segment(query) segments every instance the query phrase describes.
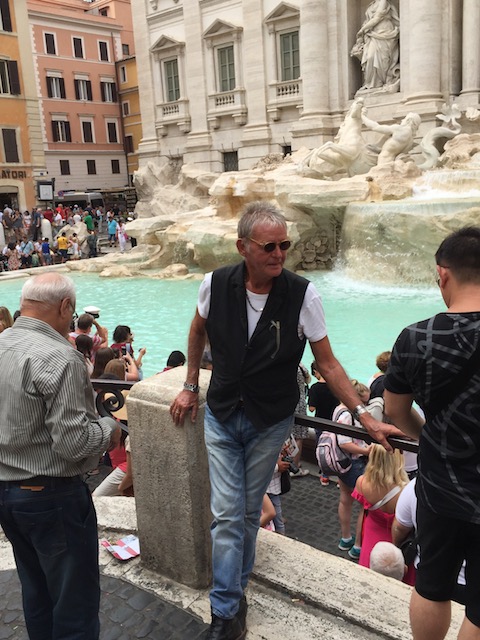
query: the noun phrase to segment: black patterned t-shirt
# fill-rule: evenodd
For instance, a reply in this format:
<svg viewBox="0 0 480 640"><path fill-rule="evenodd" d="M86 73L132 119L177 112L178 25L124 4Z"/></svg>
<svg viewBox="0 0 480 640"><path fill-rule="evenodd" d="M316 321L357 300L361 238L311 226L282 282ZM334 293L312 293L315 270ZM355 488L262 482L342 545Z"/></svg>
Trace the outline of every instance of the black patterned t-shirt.
<svg viewBox="0 0 480 640"><path fill-rule="evenodd" d="M416 490L419 501L436 513L453 518L480 524L480 372L478 368L445 407L442 401L474 352L480 348L480 312L465 313L441 313L429 319L413 324L402 331L395 344L385 380L385 388L395 394L413 394L417 403L425 412L428 419L421 433L419 460L419 477Z"/></svg>

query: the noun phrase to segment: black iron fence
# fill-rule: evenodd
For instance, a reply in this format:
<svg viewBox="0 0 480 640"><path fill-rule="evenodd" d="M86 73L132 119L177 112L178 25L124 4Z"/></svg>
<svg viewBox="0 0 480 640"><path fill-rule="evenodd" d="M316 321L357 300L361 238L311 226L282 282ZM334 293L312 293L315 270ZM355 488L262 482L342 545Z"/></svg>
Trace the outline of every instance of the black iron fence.
<svg viewBox="0 0 480 640"><path fill-rule="evenodd" d="M129 391L135 383L117 380L98 379L92 381L92 385L97 393L96 402L96 407L100 416L115 416L114 414L124 407L125 403L125 395L121 392ZM306 427L313 430L320 430L332 432L363 440L369 444L376 441L361 427L342 424L325 419L312 417L300 414L295 414L295 424ZM406 451L418 453L418 442L404 438L392 437L387 439L392 447ZM315 437L312 430L312 439ZM127 421L123 421L125 425Z"/></svg>

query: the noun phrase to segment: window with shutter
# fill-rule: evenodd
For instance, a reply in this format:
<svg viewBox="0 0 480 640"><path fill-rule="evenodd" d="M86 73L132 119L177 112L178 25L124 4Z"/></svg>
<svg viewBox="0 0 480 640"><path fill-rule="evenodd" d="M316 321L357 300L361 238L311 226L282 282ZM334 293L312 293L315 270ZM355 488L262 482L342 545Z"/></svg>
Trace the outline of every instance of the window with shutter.
<svg viewBox="0 0 480 640"><path fill-rule="evenodd" d="M83 49L83 44L82 39L73 37L73 39L74 57L79 58L84 58Z"/></svg>
<svg viewBox="0 0 480 640"><path fill-rule="evenodd" d="M89 121L82 121L83 141L86 143L92 143L93 141L93 130L92 123Z"/></svg>
<svg viewBox="0 0 480 640"><path fill-rule="evenodd" d="M60 174L63 175L70 175L70 165L69 160L60 160Z"/></svg>
<svg viewBox="0 0 480 640"><path fill-rule="evenodd" d="M13 60L9 60L7 64L8 64L8 68L10 81L10 93L14 95L18 95L21 93L20 86L20 81L17 62Z"/></svg>
<svg viewBox="0 0 480 640"><path fill-rule="evenodd" d="M19 156L17 142L16 129L8 129L4 128L6 129L2 129L2 137L3 141L5 162L10 163L19 163Z"/></svg>
<svg viewBox="0 0 480 640"><path fill-rule="evenodd" d="M0 60L0 94L20 95L20 82L17 62L13 60Z"/></svg>
<svg viewBox="0 0 480 640"><path fill-rule="evenodd" d="M52 55L56 55L56 50L55 39L54 34L50 33L46 33L44 34L45 40L45 52L48 54Z"/></svg>
<svg viewBox="0 0 480 640"><path fill-rule="evenodd" d="M8 32L12 32L12 26L11 17L10 13L9 0L0 0L0 30Z"/></svg>
<svg viewBox="0 0 480 640"><path fill-rule="evenodd" d="M108 46L107 42L101 41L99 41L99 57L101 61L109 61L108 50Z"/></svg>
<svg viewBox="0 0 480 640"><path fill-rule="evenodd" d="M116 122L108 122L107 125L108 137L108 141L111 143L118 143L117 126Z"/></svg>

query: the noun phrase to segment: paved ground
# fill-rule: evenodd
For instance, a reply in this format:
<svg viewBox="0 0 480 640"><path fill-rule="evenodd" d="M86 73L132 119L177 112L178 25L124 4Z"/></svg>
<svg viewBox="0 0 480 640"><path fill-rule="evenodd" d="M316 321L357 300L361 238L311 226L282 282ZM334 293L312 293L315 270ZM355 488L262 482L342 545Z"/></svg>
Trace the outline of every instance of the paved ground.
<svg viewBox="0 0 480 640"><path fill-rule="evenodd" d="M101 625L101 640L135 640L143 637L152 640L197 640L207 627L199 618L153 595L119 579L102 576ZM308 465L312 472L309 476L292 480L292 490L282 498L287 534L290 537L332 554L348 558L347 554L338 550L338 528L337 511L339 492L335 482L326 487L321 487L314 465ZM0 639L28 640L22 612L20 585L16 571L0 571L0 595L3 605L0 609ZM101 466L99 475L87 477L87 482L93 490L109 470Z"/></svg>

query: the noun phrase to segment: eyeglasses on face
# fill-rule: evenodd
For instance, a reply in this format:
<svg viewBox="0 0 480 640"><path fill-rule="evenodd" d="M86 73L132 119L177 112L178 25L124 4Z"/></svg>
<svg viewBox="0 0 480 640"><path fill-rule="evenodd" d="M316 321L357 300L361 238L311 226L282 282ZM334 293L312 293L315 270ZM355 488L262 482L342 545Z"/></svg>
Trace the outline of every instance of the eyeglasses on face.
<svg viewBox="0 0 480 640"><path fill-rule="evenodd" d="M267 242L263 243L256 240L254 238L248 237L247 239L255 243L262 248L265 252L269 253L273 252L278 245L281 251L286 251L290 248L291 244L291 240L284 240L279 243L271 242Z"/></svg>

